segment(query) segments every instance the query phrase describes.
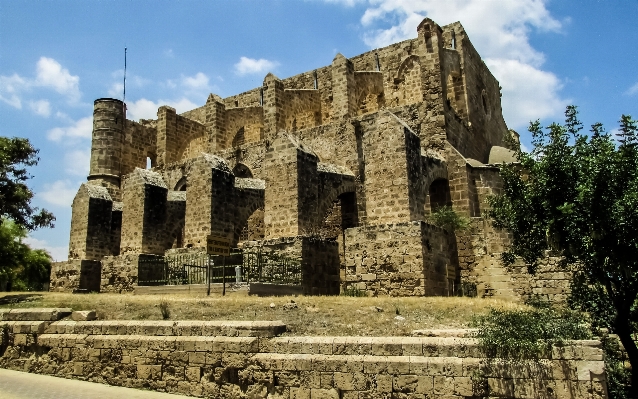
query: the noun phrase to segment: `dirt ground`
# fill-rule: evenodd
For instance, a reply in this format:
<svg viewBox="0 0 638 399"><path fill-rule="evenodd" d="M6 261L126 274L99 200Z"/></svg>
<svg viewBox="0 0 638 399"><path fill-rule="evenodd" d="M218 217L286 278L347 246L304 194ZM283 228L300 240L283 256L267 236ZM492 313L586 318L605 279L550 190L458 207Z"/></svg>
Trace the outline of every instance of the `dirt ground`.
<svg viewBox="0 0 638 399"><path fill-rule="evenodd" d="M281 320L289 326L286 335L369 336L406 336L418 329L461 328L469 327L474 316L486 313L490 308L513 309L525 308L525 305L493 299L454 297L416 297L404 298L382 297L313 296L285 297L262 297L248 296L246 292L236 292L223 297L219 295L203 296L175 295L91 294L75 294L42 292L26 293L0 293L0 308L37 307L69 307L75 310L96 310L100 320L163 320L160 303L168 311L170 320Z"/></svg>

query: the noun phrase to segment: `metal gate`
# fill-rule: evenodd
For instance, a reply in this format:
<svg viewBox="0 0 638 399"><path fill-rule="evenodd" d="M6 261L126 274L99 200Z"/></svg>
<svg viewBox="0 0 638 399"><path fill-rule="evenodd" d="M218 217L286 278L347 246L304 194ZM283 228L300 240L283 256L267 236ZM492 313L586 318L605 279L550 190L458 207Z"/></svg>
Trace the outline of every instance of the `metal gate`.
<svg viewBox="0 0 638 399"><path fill-rule="evenodd" d="M143 286L200 284L207 284L209 278L211 283L234 282L258 282L289 285L301 285L302 279L302 268L300 259L292 257L263 252L259 249L252 251L243 251L235 248L227 257L202 253L188 254L173 254L164 256L154 255L141 255L138 264L138 285Z"/></svg>

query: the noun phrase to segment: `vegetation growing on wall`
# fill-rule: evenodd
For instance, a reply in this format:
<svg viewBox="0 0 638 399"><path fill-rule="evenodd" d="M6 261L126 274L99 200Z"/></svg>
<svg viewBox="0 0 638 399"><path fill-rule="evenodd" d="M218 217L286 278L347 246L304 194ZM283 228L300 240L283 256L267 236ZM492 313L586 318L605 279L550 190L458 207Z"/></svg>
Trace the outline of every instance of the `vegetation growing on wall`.
<svg viewBox="0 0 638 399"><path fill-rule="evenodd" d="M469 226L469 220L461 215L454 211L451 206L441 206L432 212L429 218L432 223L437 226L450 231L461 231L467 229Z"/></svg>

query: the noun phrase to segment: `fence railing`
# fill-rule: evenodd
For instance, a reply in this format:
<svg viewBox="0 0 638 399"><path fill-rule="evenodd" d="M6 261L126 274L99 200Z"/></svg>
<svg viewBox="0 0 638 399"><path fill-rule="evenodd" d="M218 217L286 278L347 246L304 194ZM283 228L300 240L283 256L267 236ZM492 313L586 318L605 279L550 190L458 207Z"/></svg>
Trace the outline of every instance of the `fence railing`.
<svg viewBox="0 0 638 399"><path fill-rule="evenodd" d="M253 251L232 250L230 255L225 257L203 253L191 254L175 254L163 256L149 255L140 256L138 266L138 286L200 284L230 282L258 282L288 285L301 285L302 279L302 269L300 259L292 257L264 252L258 249Z"/></svg>

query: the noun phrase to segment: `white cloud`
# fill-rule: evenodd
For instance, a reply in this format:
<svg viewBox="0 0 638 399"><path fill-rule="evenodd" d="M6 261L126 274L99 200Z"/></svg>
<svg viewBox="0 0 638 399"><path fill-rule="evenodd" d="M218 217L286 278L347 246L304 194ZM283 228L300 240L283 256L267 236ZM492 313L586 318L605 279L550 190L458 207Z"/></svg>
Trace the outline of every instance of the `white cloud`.
<svg viewBox="0 0 638 399"><path fill-rule="evenodd" d="M236 74L240 75L265 73L268 72L279 65L279 63L265 59L252 59L247 57L241 56L239 62L234 65L235 71Z"/></svg>
<svg viewBox="0 0 638 399"><path fill-rule="evenodd" d="M54 141L59 141L64 138L91 138L93 124L92 115L81 119L72 123L70 126L54 128L48 131L47 134L48 139Z"/></svg>
<svg viewBox="0 0 638 399"><path fill-rule="evenodd" d="M39 196L43 198L43 200L52 205L59 206L71 206L74 197L76 193L77 189L69 180L59 180L49 184L45 184L43 191L37 194Z"/></svg>
<svg viewBox="0 0 638 399"><path fill-rule="evenodd" d="M79 77L70 74L68 69L62 67L60 63L51 58L41 57L36 65L36 76L32 79L23 77L15 73L10 76L0 76L0 100L18 109L22 109L22 96L24 92L30 91L36 88L50 88L67 97L70 103L74 103L78 101L81 95L79 88ZM30 103L30 108L37 113L44 116L44 108L36 108ZM42 105L40 100L32 103Z"/></svg>
<svg viewBox="0 0 638 399"><path fill-rule="evenodd" d="M559 31L562 24L553 18L545 7L546 0L489 0L450 0L443 2L439 0L374 0L369 2L374 6L367 9L361 20L363 26L369 26L378 21L400 21L387 29L379 29L370 31L365 35L366 43L372 47L389 44L396 41L414 37L416 33L416 27L425 16L429 17L441 25L460 21L468 32L471 40L483 58L512 58L538 66L544 61L543 54L532 48L529 42L528 37L531 27L543 31Z"/></svg>
<svg viewBox="0 0 638 399"><path fill-rule="evenodd" d="M28 236L22 242L26 244L32 249L43 249L49 253L54 261L62 261L68 259L68 246L51 246L46 240L42 240L38 239Z"/></svg>
<svg viewBox="0 0 638 399"><path fill-rule="evenodd" d="M627 95L633 95L638 94L638 82L637 82L624 93Z"/></svg>
<svg viewBox="0 0 638 399"><path fill-rule="evenodd" d="M351 7L357 4L357 3L361 3L365 1L366 0L325 0L325 2L330 3L340 4L344 5L348 7Z"/></svg>
<svg viewBox="0 0 638 399"><path fill-rule="evenodd" d="M70 101L74 102L80 99L79 82L79 77L71 75L67 69L62 67L57 61L51 58L41 57L37 64L37 73L35 83L36 86L40 86L52 88L61 94L67 96Z"/></svg>
<svg viewBox="0 0 638 399"><path fill-rule="evenodd" d="M191 77L186 76L182 76L182 84L185 88L193 90L199 90L203 89L207 90L209 87L209 79L206 75L199 71L195 76Z"/></svg>
<svg viewBox="0 0 638 399"><path fill-rule="evenodd" d="M0 76L0 99L10 105L16 108L21 109L22 106L20 96L19 98L19 93L27 87L27 81L23 78L16 74L11 75L13 76Z"/></svg>
<svg viewBox="0 0 638 399"><path fill-rule="evenodd" d="M183 96L180 100L160 100L156 102L143 98L131 103L127 103L127 118L132 120L147 119L157 119L157 111L160 106L167 105L175 108L177 113L181 113L198 107L199 106Z"/></svg>
<svg viewBox="0 0 638 399"><path fill-rule="evenodd" d="M560 98L559 92L562 87L560 80L553 74L516 60L508 59L485 59L486 64L494 75L498 77L502 90L503 97L502 106L505 119L510 127L517 128L525 127L533 120L554 117L560 114L572 100Z"/></svg>
<svg viewBox="0 0 638 399"><path fill-rule="evenodd" d="M86 177L89 173L90 161L90 149L77 149L67 152L64 156L65 170L68 174L73 175Z"/></svg>
<svg viewBox="0 0 638 399"><path fill-rule="evenodd" d="M528 39L531 30L559 32L562 26L561 22L553 18L545 6L547 0L397 0L367 0L368 7L360 19L364 30L363 41L372 48L385 46L395 42L415 37L417 25L427 16L442 26L457 21L462 23L472 43L503 87L503 106L505 119L512 128L519 128L531 119L560 115L568 101L560 97L561 81L555 74L541 69L545 59L544 54L532 47ZM351 6L355 1L341 0L324 0L330 2L339 2ZM517 70L521 77L515 75Z"/></svg>
<svg viewBox="0 0 638 399"><path fill-rule="evenodd" d="M29 105L33 112L34 112L38 115L45 117L49 117L51 113L51 107L49 101L45 100L38 100L36 101L31 101L30 100Z"/></svg>

